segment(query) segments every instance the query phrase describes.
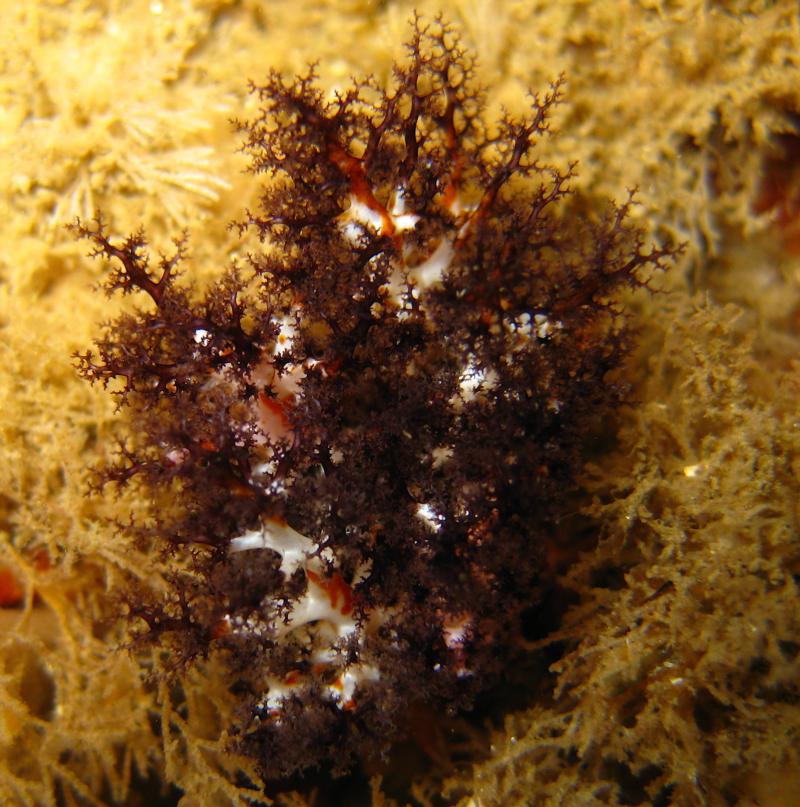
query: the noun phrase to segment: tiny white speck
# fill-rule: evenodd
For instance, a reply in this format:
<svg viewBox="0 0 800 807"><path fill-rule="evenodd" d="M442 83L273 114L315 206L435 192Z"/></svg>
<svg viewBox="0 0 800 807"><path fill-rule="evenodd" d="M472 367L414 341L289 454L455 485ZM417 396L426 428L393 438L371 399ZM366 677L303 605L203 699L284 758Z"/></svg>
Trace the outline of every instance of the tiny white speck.
<svg viewBox="0 0 800 807"><path fill-rule="evenodd" d="M437 532L441 529L444 518L433 509L428 503L417 506L417 516L423 520L433 531Z"/></svg>

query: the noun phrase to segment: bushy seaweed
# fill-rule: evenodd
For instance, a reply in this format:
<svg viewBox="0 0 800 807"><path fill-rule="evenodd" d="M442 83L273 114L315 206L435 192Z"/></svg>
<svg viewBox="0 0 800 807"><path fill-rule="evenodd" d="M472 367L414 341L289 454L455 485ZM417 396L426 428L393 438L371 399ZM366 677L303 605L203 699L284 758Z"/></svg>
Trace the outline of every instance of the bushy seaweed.
<svg viewBox="0 0 800 807"><path fill-rule="evenodd" d="M98 471L98 486L135 482L152 502L171 501L169 508L154 507L152 523L133 525L133 534L178 558L167 599L132 587L126 597L141 640L168 643L179 666L214 652L224 658L240 704L237 746L258 759L266 778L279 778L322 764L340 773L362 755L384 750L402 731L410 705L463 710L501 678L522 651L522 618L549 587L564 550L555 527L585 460L585 436L604 414L627 399L625 386L613 380L632 345L620 292L645 286L676 250L648 247L628 216L633 198L586 213L570 202L574 165L563 169L539 163L534 152L562 95L562 79L532 99L528 116L486 123L470 57L447 24L414 22L405 61L396 67L388 90L367 79L330 99L317 87L313 70L289 82L276 73L251 88L261 105L256 118L239 122L254 173L269 175L257 211L245 213L239 228L256 234L262 246L244 265L233 264L212 287L199 291L177 274L185 258L186 236L152 268L143 232L115 241L102 220L73 226L112 267L105 290L136 293L145 303L109 323L93 349L76 357L83 377L110 386L127 414L127 438L116 461Z"/></svg>

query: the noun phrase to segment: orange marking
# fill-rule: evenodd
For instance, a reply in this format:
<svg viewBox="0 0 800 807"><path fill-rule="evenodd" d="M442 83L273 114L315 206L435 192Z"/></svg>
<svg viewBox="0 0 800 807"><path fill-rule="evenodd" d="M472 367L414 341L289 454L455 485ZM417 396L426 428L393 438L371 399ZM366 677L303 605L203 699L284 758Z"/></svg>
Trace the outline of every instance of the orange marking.
<svg viewBox="0 0 800 807"><path fill-rule="evenodd" d="M279 527L285 527L289 524L282 516L275 514L271 514L264 519L265 522L273 524Z"/></svg>
<svg viewBox="0 0 800 807"><path fill-rule="evenodd" d="M455 208L457 204L464 165L464 156L458 147L458 137L455 122L455 114L457 103L452 90L447 90L447 105L444 115L444 126L447 150L453 161L453 166L448 183L443 192L442 197L443 204L448 211L455 214Z"/></svg>
<svg viewBox="0 0 800 807"><path fill-rule="evenodd" d="M23 602L25 593L12 571L7 568L0 568L0 607L14 607L19 605Z"/></svg>
<svg viewBox="0 0 800 807"><path fill-rule="evenodd" d="M386 209L376 198L371 188L363 168L362 162L348 153L338 143L328 143L328 157L348 178L351 192L356 199L378 215L381 220L381 230L380 235L391 237L395 234L395 225Z"/></svg>
<svg viewBox="0 0 800 807"><path fill-rule="evenodd" d="M286 411L286 406L289 401L282 401L270 396L267 392L263 390L259 392L259 403L272 415L279 419L283 427L288 429L289 423Z"/></svg>
<svg viewBox="0 0 800 807"><path fill-rule="evenodd" d="M460 152L455 154L453 168L447 185L442 194L442 203L446 210L455 215L457 211L464 161L463 155ZM448 132L448 147L452 154L456 147L456 141L454 132Z"/></svg>
<svg viewBox="0 0 800 807"><path fill-rule="evenodd" d="M241 499L244 498L254 498L256 494L252 488L236 479L232 479L229 483L229 489L234 496Z"/></svg>
<svg viewBox="0 0 800 807"><path fill-rule="evenodd" d="M763 171L764 175L757 195L751 205L755 214L771 213L774 228L779 232L784 247L790 255L800 255L800 138L792 136L782 140L780 156L766 161Z"/></svg>
<svg viewBox="0 0 800 807"><path fill-rule="evenodd" d="M342 357L338 356L333 359L324 365L324 370L327 376L330 377L336 376L344 363L344 358Z"/></svg>
<svg viewBox="0 0 800 807"><path fill-rule="evenodd" d="M33 554L32 562L36 571L43 572L49 570L51 567L51 562L49 554L45 548L41 548Z"/></svg>
<svg viewBox="0 0 800 807"><path fill-rule="evenodd" d="M328 687L339 692L344 692L344 682L341 673ZM351 697L347 701L341 701L340 708L345 711L353 711L356 707L355 699Z"/></svg>
<svg viewBox="0 0 800 807"><path fill-rule="evenodd" d="M343 615L349 615L353 609L353 594L352 589L339 573L335 572L331 578L325 579L310 570L306 570L307 577L324 591L328 597L332 608L336 609ZM341 606L338 604L341 596Z"/></svg>

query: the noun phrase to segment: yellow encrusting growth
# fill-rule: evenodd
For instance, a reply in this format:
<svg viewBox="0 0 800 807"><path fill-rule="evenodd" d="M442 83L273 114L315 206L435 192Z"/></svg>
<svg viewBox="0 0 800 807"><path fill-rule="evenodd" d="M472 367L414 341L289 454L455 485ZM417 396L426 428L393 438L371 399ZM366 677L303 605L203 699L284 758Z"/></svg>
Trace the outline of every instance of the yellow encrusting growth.
<svg viewBox="0 0 800 807"><path fill-rule="evenodd" d="M690 241L685 260L665 281L670 293L637 300L642 349L629 373L637 406L619 414L617 439L601 441L586 475L583 509L598 543L564 571L561 584L575 596L559 627L532 647L533 655L563 648L553 669L531 684L532 705L497 721L490 738L482 725L440 731L469 741L428 740L428 759L371 782L374 803L431 798L443 788L452 803L489 805L625 803L779 805L800 801L800 625L798 619L800 445L797 422L800 260L784 249L772 212L753 213L766 160L782 159L776 135L794 131L800 106L800 25L795 0L645 1L617 0L456 0L447 13L476 52L491 111L566 72L566 101L554 120L561 135L542 144L541 159L563 165L577 158L580 204L639 185L642 217L655 231ZM225 226L250 199L226 116L247 113L246 79L260 79L270 66L295 73L317 58L321 80L332 92L354 74L385 75L399 51L413 7L430 17L440 9L435 2L290 2L37 0L10 5L3 19L0 82L0 442L0 569L17 580L22 602L0 608L0 802L11 805L122 804L164 789L184 806L244 804L262 787L250 763L227 752L226 720L235 702L213 658L167 685L149 675L171 661L138 648L127 654L116 583L124 576L156 587L166 567L142 546L121 545L112 521L147 511L134 490L115 503L84 496L92 463L115 449L108 397L76 381L69 354L89 344L91 325L110 314L92 288L101 271L63 229L64 222L102 210L117 233L144 224L160 248L185 225L193 254L215 256L200 264L224 266L230 242ZM278 797L286 805L310 803L300 794Z"/></svg>

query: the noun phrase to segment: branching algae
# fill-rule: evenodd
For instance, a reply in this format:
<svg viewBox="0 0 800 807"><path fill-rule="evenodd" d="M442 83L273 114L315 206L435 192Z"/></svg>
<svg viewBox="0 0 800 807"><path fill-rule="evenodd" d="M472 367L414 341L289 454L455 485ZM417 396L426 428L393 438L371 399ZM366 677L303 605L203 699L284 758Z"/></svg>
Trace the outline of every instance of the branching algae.
<svg viewBox="0 0 800 807"><path fill-rule="evenodd" d="M626 359L631 341L619 292L646 285L676 250L648 246L627 217L632 200L586 215L569 204L574 165L563 170L538 163L534 149L562 95L562 79L532 99L529 116L486 124L470 58L446 24L417 22L388 90L367 79L329 101L317 87L313 70L289 83L276 73L252 89L261 104L255 119L239 122L254 173L270 176L257 211L246 213L238 228L256 233L263 248L227 270L213 287L200 292L176 275L186 249L181 237L173 254L151 267L142 231L115 243L101 220L73 226L111 266L105 289L138 294L144 304L107 325L95 348L76 357L80 372L88 381L110 384L128 414L127 437L117 461L99 470L99 485L138 483L145 497L172 505L153 509L153 521L130 529L177 559L167 598L132 589L126 596L140 640L165 644L181 666L213 653L223 656L242 707L232 736L273 780L320 764L342 773L364 753L385 749L401 732L409 705L466 710L477 694L496 683L519 653L522 615L536 604L561 553L553 528L583 461L588 424L625 399L625 387L608 376Z"/></svg>

